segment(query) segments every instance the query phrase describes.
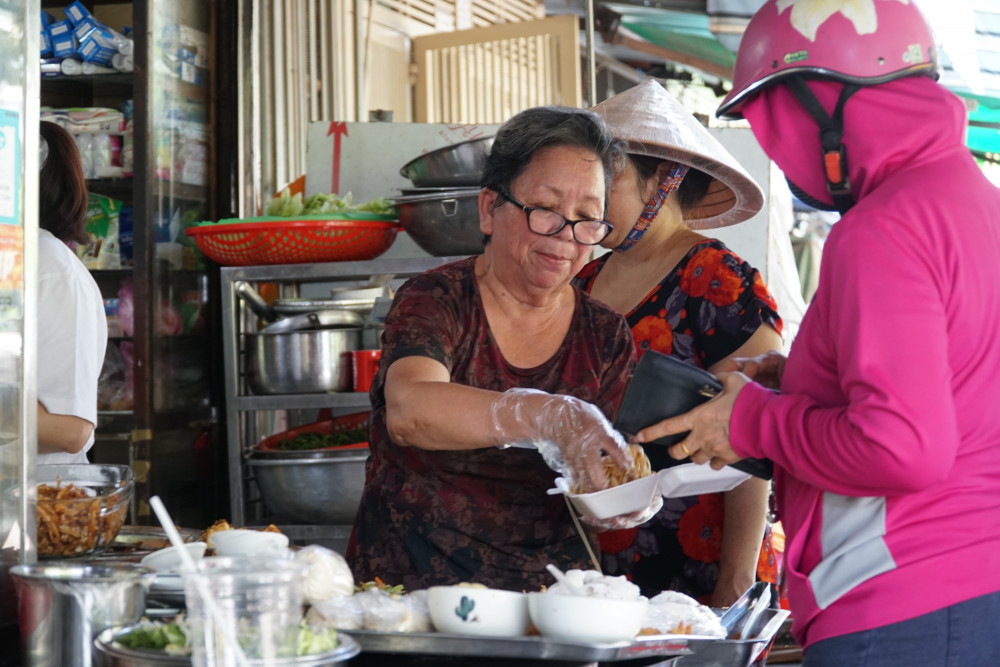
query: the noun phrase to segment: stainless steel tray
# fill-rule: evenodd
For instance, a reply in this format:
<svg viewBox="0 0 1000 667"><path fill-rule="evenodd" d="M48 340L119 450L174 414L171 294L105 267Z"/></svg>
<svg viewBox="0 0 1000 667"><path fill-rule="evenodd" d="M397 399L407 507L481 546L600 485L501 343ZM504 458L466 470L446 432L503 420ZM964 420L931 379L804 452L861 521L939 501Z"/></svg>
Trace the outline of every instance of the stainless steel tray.
<svg viewBox="0 0 1000 667"><path fill-rule="evenodd" d="M360 646L363 653L383 653L478 658L500 658L589 662L614 662L643 658L678 657L677 665L684 667L707 667L717 665L732 667L748 666L759 656L788 615L789 611L768 609L762 619L763 628L752 638L743 640L725 640L684 635L670 635L642 636L631 642L601 643L572 642L536 636L514 637L489 637L440 633L396 633L365 630L347 630Z"/></svg>

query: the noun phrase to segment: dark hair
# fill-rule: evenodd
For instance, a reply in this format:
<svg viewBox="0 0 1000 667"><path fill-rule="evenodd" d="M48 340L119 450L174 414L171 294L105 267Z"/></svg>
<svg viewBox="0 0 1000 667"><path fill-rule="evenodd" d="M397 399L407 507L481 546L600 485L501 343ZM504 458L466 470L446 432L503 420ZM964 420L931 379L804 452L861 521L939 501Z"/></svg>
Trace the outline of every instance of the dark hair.
<svg viewBox="0 0 1000 667"><path fill-rule="evenodd" d="M39 182L39 226L63 241L74 241L85 243L89 240L85 232L86 216L88 205L88 193L80 154L72 135L60 126L43 120L40 124L40 138L47 146L47 154L40 171Z"/></svg>
<svg viewBox="0 0 1000 667"><path fill-rule="evenodd" d="M713 177L700 170L690 167L676 193L682 213L697 207L701 202L707 193ZM640 182L640 188L644 187L646 182L654 176L659 165L666 160L651 156L629 153L628 158L637 170ZM649 199L653 194L640 191L640 198Z"/></svg>
<svg viewBox="0 0 1000 667"><path fill-rule="evenodd" d="M503 194L509 192L510 185L525 170L538 150L552 146L576 146L593 151L602 162L605 179L605 195L613 177L624 164L624 143L612 137L601 117L589 110L568 107L545 106L529 108L518 113L501 126L496 135L481 177L481 186Z"/></svg>

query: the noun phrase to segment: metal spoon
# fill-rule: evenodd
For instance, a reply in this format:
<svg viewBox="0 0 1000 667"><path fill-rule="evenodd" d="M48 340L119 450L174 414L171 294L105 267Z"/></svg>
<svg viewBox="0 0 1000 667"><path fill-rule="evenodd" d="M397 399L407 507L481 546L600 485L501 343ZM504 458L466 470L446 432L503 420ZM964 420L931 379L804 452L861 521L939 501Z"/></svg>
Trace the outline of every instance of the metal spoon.
<svg viewBox="0 0 1000 667"><path fill-rule="evenodd" d="M571 581L569 579L558 567L553 564L547 564L546 569L553 575L556 580L565 586L565 587L571 594L581 596L586 596L586 592Z"/></svg>

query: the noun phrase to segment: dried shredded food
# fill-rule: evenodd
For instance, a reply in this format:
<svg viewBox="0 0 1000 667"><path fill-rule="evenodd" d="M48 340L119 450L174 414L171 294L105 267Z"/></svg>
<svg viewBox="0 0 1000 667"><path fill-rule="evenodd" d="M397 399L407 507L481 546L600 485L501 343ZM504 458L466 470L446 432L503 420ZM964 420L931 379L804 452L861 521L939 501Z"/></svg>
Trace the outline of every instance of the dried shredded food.
<svg viewBox="0 0 1000 667"><path fill-rule="evenodd" d="M107 507L107 496L94 496L86 489L71 483L64 485L58 477L56 485L40 484L38 488L37 525L38 555L43 556L72 556L90 552L100 545L105 545L113 541L124 521L128 506L125 501L114 507Z"/></svg>

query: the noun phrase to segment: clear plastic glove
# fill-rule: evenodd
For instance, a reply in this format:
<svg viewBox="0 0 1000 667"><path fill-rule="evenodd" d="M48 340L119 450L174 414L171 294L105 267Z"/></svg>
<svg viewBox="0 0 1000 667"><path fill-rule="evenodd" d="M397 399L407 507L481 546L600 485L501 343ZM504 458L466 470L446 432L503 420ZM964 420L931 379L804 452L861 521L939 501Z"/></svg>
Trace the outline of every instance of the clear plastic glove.
<svg viewBox="0 0 1000 667"><path fill-rule="evenodd" d="M580 517L583 522L600 530L619 530L632 528L644 524L656 515L662 507L663 503L663 495L656 494L648 507L640 511L625 515L622 515L605 519L597 519L583 515Z"/></svg>
<svg viewBox="0 0 1000 667"><path fill-rule="evenodd" d="M493 404L491 410L492 436L496 445L501 447L516 443L531 443L537 446L547 465L565 477L572 488L579 488L587 493L608 488L602 460L602 451L627 470L632 466L632 460L626 442L597 407L576 397L531 389L515 388L503 393Z"/></svg>

